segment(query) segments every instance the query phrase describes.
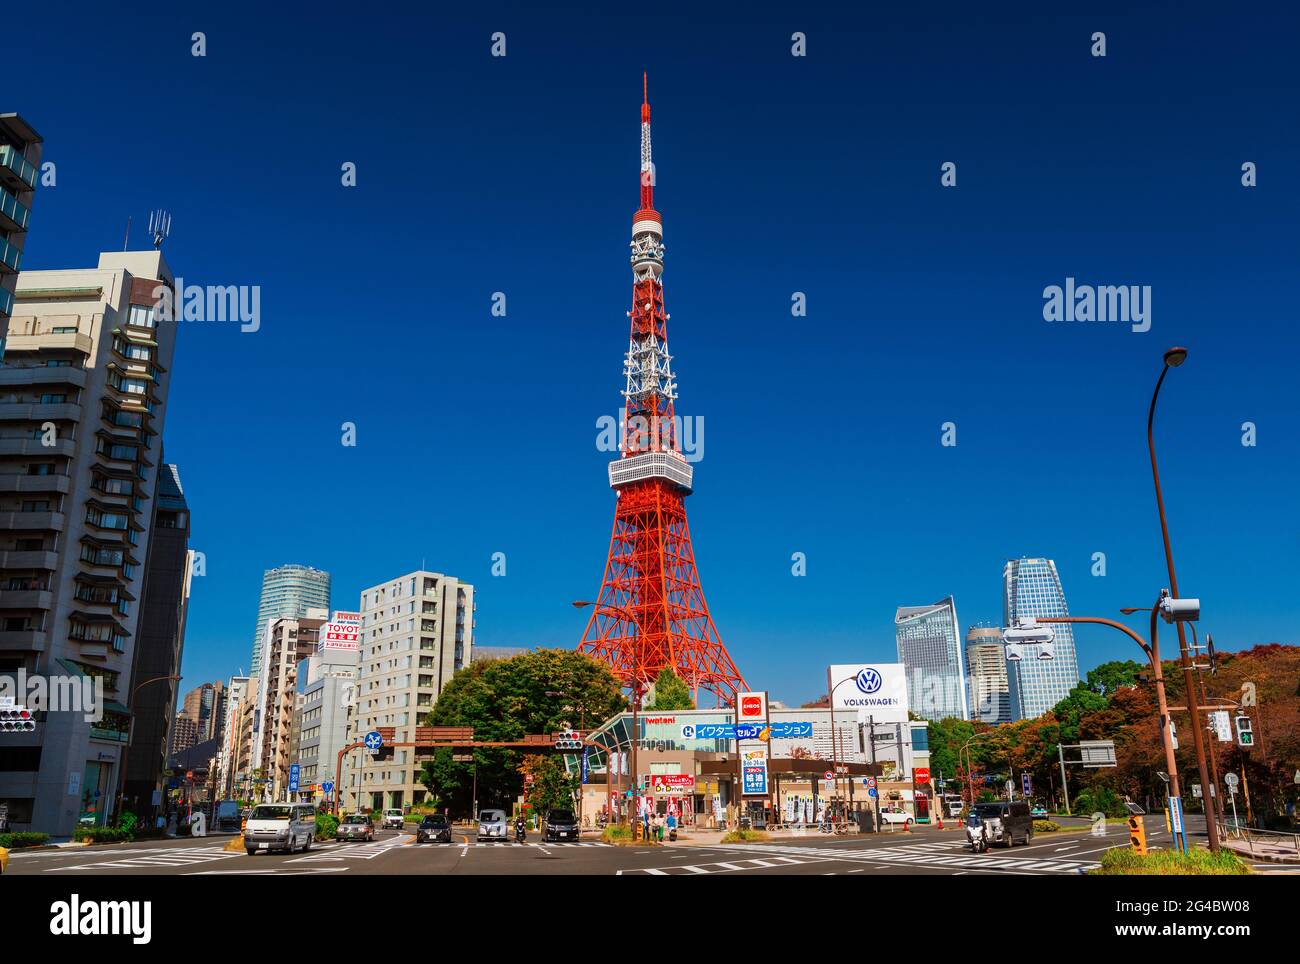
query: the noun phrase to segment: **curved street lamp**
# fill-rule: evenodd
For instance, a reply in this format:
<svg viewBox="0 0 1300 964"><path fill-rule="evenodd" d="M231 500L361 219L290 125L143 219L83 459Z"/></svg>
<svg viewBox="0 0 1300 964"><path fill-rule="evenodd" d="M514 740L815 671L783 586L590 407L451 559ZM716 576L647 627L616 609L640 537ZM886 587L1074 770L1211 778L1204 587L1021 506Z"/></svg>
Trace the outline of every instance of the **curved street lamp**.
<svg viewBox="0 0 1300 964"><path fill-rule="evenodd" d="M1154 440L1154 419L1157 402L1162 385L1170 369L1180 367L1187 360L1188 350L1180 345L1165 350L1163 358L1164 364L1152 395L1148 413L1147 434L1155 493L1172 600L1180 599L1158 469ZM1203 738L1199 704L1193 680L1192 665L1182 620L1176 620L1181 662L1183 669L1188 709L1192 723L1192 739L1202 785L1208 788L1210 784ZM1206 822L1209 847L1213 853L1220 849L1216 822L1212 816ZM1154 627L1155 615L1153 611L1152 622Z"/></svg>
<svg viewBox="0 0 1300 964"><path fill-rule="evenodd" d="M125 786L128 760L130 747L133 739L135 716L134 704L136 696L141 688L150 684L167 680L178 682L182 679L182 675L162 675L145 680L135 686L132 690L130 700L130 717L128 727L128 738L126 743L123 747L118 784L118 808L119 814L125 803Z"/></svg>

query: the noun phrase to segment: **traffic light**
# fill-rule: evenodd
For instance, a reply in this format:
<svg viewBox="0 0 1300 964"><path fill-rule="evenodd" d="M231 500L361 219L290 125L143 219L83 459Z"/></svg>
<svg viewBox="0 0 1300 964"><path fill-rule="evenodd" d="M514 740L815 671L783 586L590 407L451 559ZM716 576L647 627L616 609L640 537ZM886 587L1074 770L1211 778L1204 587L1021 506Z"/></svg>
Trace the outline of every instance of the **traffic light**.
<svg viewBox="0 0 1300 964"><path fill-rule="evenodd" d="M1140 855L1147 855L1147 845L1145 829L1142 817L1138 816L1129 816L1128 823L1131 848Z"/></svg>
<svg viewBox="0 0 1300 964"><path fill-rule="evenodd" d="M1240 715L1235 718L1236 729L1237 733L1237 742L1240 747L1249 748L1255 745L1253 730L1253 725L1250 717L1245 715Z"/></svg>
<svg viewBox="0 0 1300 964"><path fill-rule="evenodd" d="M36 731L36 725L31 711L26 706L13 706L0 710L0 733L9 733L32 732Z"/></svg>
<svg viewBox="0 0 1300 964"><path fill-rule="evenodd" d="M555 744L555 749L563 751L577 751L583 749L583 742L577 732L570 730L560 732L556 735Z"/></svg>

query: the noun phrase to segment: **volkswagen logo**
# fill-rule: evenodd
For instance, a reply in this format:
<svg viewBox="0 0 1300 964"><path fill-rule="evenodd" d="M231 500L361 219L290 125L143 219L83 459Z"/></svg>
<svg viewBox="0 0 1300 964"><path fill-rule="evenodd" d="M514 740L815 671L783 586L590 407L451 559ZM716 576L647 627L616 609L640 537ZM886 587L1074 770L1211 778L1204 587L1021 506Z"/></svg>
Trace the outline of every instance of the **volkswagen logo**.
<svg viewBox="0 0 1300 964"><path fill-rule="evenodd" d="M876 692L881 688L883 681L880 673L873 668L867 667L861 670L857 675L855 681L857 686L862 693L867 694L871 694Z"/></svg>

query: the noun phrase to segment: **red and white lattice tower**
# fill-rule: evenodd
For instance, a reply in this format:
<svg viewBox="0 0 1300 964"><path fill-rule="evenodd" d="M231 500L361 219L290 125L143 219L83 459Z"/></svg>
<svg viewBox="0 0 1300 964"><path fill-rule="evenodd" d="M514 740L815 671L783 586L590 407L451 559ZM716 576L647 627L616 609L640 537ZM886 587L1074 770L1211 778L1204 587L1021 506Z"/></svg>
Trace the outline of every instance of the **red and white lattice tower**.
<svg viewBox="0 0 1300 964"><path fill-rule="evenodd" d="M668 348L661 272L663 264L662 219L653 206L654 169L651 156L650 111L643 78L640 207L633 216L631 258L634 277L630 343L625 359L625 408L620 457L609 465L609 481L616 494L616 514L603 583L579 649L607 663L624 683L652 681L668 666L698 695L700 689L714 693L720 703L731 703L745 682L721 641L706 604L696 568L683 500L692 490L693 468L680 451L679 427L674 420L675 383Z"/></svg>

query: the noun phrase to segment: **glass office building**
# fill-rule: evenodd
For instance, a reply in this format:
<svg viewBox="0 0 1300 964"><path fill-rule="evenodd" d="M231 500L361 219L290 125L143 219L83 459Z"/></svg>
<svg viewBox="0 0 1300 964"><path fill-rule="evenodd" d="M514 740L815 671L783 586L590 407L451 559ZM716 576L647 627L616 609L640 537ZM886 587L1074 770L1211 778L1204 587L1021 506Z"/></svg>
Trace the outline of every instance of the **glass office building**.
<svg viewBox="0 0 1300 964"><path fill-rule="evenodd" d="M1072 625L1054 624L1055 641L1050 647L1034 644L1022 645L1020 660L1007 659L1008 686L1012 713L1016 719L1034 718L1051 709L1066 696L1080 680ZM1017 560L1008 560L1004 568L1004 625L1011 626L1019 617L1068 616L1068 609L1056 566L1052 560L1041 558L1022 558Z"/></svg>
<svg viewBox="0 0 1300 964"><path fill-rule="evenodd" d="M950 718L968 719L965 670L954 599L950 596L930 606L904 607L897 608L895 623L898 660L904 665L907 675L909 708L919 716L931 720Z"/></svg>
<svg viewBox="0 0 1300 964"><path fill-rule="evenodd" d="M265 571L263 580L256 626L253 639L250 675L257 675L261 669L263 641L270 621L279 618L301 619L306 617L309 609L329 610L331 588L330 573L310 567L291 564Z"/></svg>

